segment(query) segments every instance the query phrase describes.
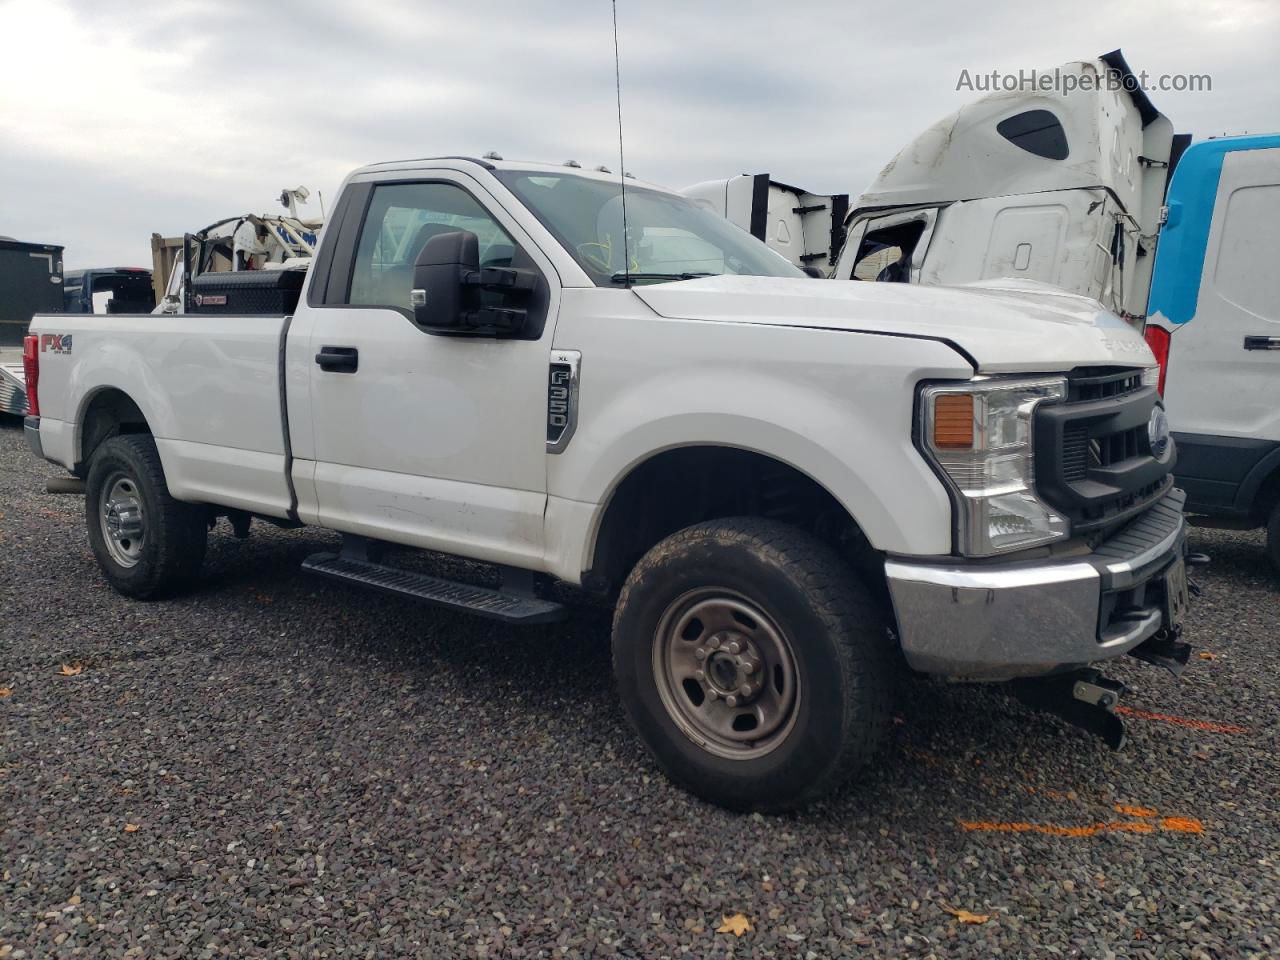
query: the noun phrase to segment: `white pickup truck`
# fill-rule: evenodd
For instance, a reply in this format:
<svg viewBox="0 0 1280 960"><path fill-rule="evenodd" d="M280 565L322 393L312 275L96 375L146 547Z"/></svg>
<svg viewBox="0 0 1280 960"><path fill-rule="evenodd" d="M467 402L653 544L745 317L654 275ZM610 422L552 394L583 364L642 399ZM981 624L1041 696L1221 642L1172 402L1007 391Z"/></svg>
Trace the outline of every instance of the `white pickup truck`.
<svg viewBox="0 0 1280 960"><path fill-rule="evenodd" d="M191 315L36 316L25 348L32 409L25 426L32 450L83 480L89 541L107 580L121 593L144 599L175 590L199 571L209 528L222 516L245 534L251 518L341 531L343 549L304 562L316 574L514 622L547 622L567 614L544 590L554 580L616 597L612 653L620 695L635 726L668 775L702 796L735 808L784 810L824 793L869 759L887 722L895 667L975 681L1023 678L1018 689L1117 742L1116 685L1086 665L1127 653L1175 667L1188 650L1177 638L1187 601L1181 492L1172 486L1173 451L1154 381L1158 369L1140 334L1088 298L1011 284L954 288L814 281L747 233L674 192L600 173L532 163L446 158L371 165L348 177L295 307L286 315L234 315L225 295L207 295ZM426 548L497 565L499 589L455 583L384 563L384 544Z"/></svg>

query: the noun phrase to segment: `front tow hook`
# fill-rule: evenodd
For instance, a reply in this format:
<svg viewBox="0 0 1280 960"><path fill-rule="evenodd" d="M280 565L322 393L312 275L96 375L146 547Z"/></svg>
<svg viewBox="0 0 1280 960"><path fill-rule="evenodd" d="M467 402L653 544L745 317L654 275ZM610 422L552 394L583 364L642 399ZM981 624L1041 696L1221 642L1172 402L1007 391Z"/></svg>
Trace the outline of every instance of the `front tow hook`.
<svg viewBox="0 0 1280 960"><path fill-rule="evenodd" d="M1124 721L1114 712L1120 698L1127 690L1124 684L1106 677L1095 669L1085 668L1075 671L1043 677L1016 680L1011 683L1012 693L1026 705L1053 713L1070 723L1099 737L1113 750L1120 750L1126 741Z"/></svg>

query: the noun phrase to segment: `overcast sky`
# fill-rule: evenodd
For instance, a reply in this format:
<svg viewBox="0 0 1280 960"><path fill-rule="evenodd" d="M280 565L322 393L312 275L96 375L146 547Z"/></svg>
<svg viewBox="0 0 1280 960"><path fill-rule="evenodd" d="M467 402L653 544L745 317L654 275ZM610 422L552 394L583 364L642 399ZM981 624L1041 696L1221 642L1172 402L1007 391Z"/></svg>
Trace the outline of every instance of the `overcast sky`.
<svg viewBox="0 0 1280 960"><path fill-rule="evenodd" d="M518 2L206 0L0 0L0 235L65 245L66 267L150 263L149 234L178 235L235 213L276 211L280 189L303 184L330 206L342 177L353 167L380 160L497 150L506 157L617 166L613 48L608 0L522 0ZM627 168L642 178L674 186L755 171L817 191L859 193L908 139L976 94L955 89L960 73L1047 67L1121 47L1135 71L1211 74L1212 92L1150 94L1178 130L1204 135L1280 130L1280 86L1275 73L1280 42L1280 4L1273 0L1171 0L1094 4L988 0L972 7L950 0L902 3L619 0Z"/></svg>

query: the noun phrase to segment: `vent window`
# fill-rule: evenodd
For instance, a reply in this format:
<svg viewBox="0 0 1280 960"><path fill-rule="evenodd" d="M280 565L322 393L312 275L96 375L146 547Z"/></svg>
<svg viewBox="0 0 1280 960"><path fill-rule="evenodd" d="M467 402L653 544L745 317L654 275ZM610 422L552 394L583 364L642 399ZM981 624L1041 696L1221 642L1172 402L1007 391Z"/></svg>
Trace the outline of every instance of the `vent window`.
<svg viewBox="0 0 1280 960"><path fill-rule="evenodd" d="M1064 128L1058 118L1051 112L1044 110L1031 110L1007 118L998 123L996 128L998 133L1013 144L1037 156L1053 160L1062 160L1067 158L1069 150Z"/></svg>

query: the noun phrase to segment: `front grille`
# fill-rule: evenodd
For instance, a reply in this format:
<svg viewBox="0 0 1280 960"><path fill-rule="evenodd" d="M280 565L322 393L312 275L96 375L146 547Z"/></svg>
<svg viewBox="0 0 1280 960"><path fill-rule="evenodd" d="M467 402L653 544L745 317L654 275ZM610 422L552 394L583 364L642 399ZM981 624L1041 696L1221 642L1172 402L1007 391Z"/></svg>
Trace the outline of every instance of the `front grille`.
<svg viewBox="0 0 1280 960"><path fill-rule="evenodd" d="M1068 402L1072 403L1114 398L1138 391L1142 386L1142 371L1127 369L1117 370L1110 368L1079 368L1069 376L1068 387Z"/></svg>
<svg viewBox="0 0 1280 960"><path fill-rule="evenodd" d="M1172 457L1156 458L1150 448L1147 423L1158 396L1154 388L1142 384L1142 371L1130 368L1083 368L1069 375L1067 402L1042 406L1036 413L1036 482L1041 497L1070 519L1079 534L1111 529L1122 520L1136 515L1165 493L1171 484Z"/></svg>
<svg viewBox="0 0 1280 960"><path fill-rule="evenodd" d="M1064 477L1077 481L1085 479L1090 468L1107 467L1140 456L1142 452L1142 440L1146 433L1145 426L1126 429L1102 437L1090 438L1087 426L1080 423L1068 424L1064 434Z"/></svg>
<svg viewBox="0 0 1280 960"><path fill-rule="evenodd" d="M1070 483L1077 483L1086 479L1089 465L1091 461L1091 444L1086 427L1082 424L1068 424L1064 430L1062 454L1062 478Z"/></svg>

